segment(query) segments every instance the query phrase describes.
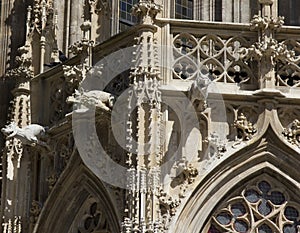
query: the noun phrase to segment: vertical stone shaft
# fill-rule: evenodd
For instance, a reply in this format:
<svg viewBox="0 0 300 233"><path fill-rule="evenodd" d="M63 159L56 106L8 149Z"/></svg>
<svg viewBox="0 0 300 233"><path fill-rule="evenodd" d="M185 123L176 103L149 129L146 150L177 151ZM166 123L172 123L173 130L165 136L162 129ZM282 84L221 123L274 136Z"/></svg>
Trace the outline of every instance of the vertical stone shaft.
<svg viewBox="0 0 300 233"><path fill-rule="evenodd" d="M128 162L130 176L127 199L128 207L128 217L132 224L133 232L141 232L154 231L155 225L160 221L160 217L158 209L158 201L156 194L160 187L159 176L159 169L161 158L160 150L161 104L161 94L159 90L159 75L156 58L156 43L155 36L156 28L153 24L154 18L161 8L152 1L140 1L133 9L141 24L139 35L136 39L137 40L135 57L135 66L132 70L130 78L131 80L131 89L129 99L129 106L130 112L127 124L127 148L131 149L128 153ZM135 178L131 175L135 174Z"/></svg>
<svg viewBox="0 0 300 233"><path fill-rule="evenodd" d="M20 140L15 138L6 139L6 146L4 150L3 161L3 190L5 190L2 194L1 207L2 217L3 215L2 230L3 233L27 232L28 228L28 208L30 201L30 178L28 170L30 164L30 160L27 149L22 144ZM19 48L18 50L20 54L16 59L17 67L9 71L6 75L7 77L15 80L16 86L12 93L13 97L12 105L10 111L9 121L16 123L19 127L23 127L31 123L30 110L30 80L33 76L31 47L27 44L24 46Z"/></svg>

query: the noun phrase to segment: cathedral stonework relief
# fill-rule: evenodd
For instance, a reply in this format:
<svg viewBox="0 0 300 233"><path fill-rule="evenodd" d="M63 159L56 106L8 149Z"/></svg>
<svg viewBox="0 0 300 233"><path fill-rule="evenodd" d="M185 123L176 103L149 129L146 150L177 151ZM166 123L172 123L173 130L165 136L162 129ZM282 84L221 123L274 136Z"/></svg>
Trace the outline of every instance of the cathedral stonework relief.
<svg viewBox="0 0 300 233"><path fill-rule="evenodd" d="M300 175L300 20L299 16L300 2L296 0L87 0L35 0L31 1L1 0L0 5L0 45L2 53L0 60L0 127L1 131L0 142L1 159L0 168L0 233L237 233L300 233Z"/></svg>

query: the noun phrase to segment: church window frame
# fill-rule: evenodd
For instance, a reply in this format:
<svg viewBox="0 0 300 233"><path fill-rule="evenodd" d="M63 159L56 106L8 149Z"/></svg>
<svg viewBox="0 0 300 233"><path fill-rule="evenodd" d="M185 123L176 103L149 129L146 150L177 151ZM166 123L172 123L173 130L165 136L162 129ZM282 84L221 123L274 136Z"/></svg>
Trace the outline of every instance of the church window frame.
<svg viewBox="0 0 300 233"><path fill-rule="evenodd" d="M217 208L209 221L209 224L200 232L215 233L222 233L226 232L235 233L288 233L297 233L300 229L300 205L296 198L295 193L289 192L286 186L268 176L258 178L254 181L248 182L242 189L238 189L234 194L224 200L220 206L222 208Z"/></svg>

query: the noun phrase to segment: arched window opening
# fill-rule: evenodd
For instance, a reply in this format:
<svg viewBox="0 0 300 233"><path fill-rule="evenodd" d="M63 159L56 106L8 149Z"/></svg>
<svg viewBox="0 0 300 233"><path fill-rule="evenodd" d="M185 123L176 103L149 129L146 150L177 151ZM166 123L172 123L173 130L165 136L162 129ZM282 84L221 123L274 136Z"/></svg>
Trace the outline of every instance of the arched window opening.
<svg viewBox="0 0 300 233"><path fill-rule="evenodd" d="M193 19L193 0L176 0L175 3L175 18L180 19Z"/></svg>
<svg viewBox="0 0 300 233"><path fill-rule="evenodd" d="M298 203L290 197L284 188L280 185L274 183L268 179L261 179L256 182L252 182L249 184L241 191L227 199L223 205L215 212L210 221L210 225L206 228L204 232L211 233L221 233L225 232L240 233L252 232L259 233L297 233L300 226L300 207Z"/></svg>
<svg viewBox="0 0 300 233"><path fill-rule="evenodd" d="M300 8L300 1L298 0L279 0L278 5L278 14L285 17L285 24L288 25L296 26L300 26L300 16L299 12Z"/></svg>

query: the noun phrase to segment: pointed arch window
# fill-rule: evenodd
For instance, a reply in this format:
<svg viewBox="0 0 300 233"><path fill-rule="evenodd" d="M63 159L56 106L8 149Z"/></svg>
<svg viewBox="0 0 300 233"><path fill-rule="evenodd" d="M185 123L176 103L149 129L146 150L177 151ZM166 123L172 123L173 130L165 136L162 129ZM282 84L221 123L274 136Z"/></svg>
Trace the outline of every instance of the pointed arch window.
<svg viewBox="0 0 300 233"><path fill-rule="evenodd" d="M242 191L233 195L215 212L210 221L210 224L204 232L211 233L222 233L226 232L235 233L297 233L300 228L300 204L295 202L281 185L275 184L270 180L266 179L261 179L244 188Z"/></svg>

